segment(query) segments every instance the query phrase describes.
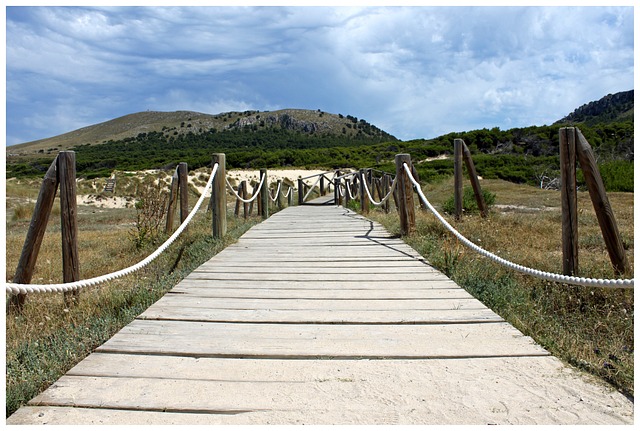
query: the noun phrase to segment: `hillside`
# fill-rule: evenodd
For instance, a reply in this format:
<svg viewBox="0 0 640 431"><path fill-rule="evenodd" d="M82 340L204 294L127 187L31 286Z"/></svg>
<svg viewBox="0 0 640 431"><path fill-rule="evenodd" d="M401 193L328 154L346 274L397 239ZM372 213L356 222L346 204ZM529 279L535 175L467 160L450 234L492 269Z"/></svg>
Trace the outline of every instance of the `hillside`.
<svg viewBox="0 0 640 431"><path fill-rule="evenodd" d="M633 121L634 109L634 90L624 92L620 92L615 94L609 94L599 100L588 103L578 108L570 114L554 124L564 124L583 123L589 125L604 123L627 121Z"/></svg>
<svg viewBox="0 0 640 431"><path fill-rule="evenodd" d="M249 129L253 131L272 129L280 129L309 134L332 135L392 140L396 138L364 120L348 115L326 113L319 110L287 109L275 111L258 111L230 112L213 115L188 111L165 112L149 111L131 114L108 121L76 130L57 136L7 147L8 156L22 156L36 154L52 154L81 145L97 145L136 137L141 134L161 133L167 138L190 134L201 134L213 131L229 131Z"/></svg>

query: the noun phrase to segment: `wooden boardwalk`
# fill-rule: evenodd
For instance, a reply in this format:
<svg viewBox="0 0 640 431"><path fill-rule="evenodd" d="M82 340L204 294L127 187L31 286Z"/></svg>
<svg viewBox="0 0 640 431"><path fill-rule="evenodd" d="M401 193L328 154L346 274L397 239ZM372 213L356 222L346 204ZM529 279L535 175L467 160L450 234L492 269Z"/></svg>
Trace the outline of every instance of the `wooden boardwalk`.
<svg viewBox="0 0 640 431"><path fill-rule="evenodd" d="M174 289L8 420L8 424L504 424L633 423L633 402L568 368L435 269L399 239L393 238L379 225L337 206L300 206L285 209L246 233L242 238L193 272Z"/></svg>

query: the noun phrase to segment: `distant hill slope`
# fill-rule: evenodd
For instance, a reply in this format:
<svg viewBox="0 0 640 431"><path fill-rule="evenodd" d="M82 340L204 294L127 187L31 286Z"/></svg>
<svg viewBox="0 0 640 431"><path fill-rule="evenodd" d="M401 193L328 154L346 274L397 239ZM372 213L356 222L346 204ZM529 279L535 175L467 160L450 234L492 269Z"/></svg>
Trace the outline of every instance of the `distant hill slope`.
<svg viewBox="0 0 640 431"><path fill-rule="evenodd" d="M621 121L634 121L634 90L616 93L607 95L599 100L588 103L578 108L570 114L554 124L563 124L584 123L590 125L601 123L607 123Z"/></svg>
<svg viewBox="0 0 640 431"><path fill-rule="evenodd" d="M275 111L252 111L223 113L214 115L188 111L164 112L150 111L131 114L57 136L7 147L7 152L13 155L24 155L36 153L51 153L86 144L95 145L135 137L142 133L161 132L168 138L172 136L185 135L189 133L199 134L213 131L250 129L255 131L265 129L283 129L311 134L330 134L346 136L369 137L387 140L397 140L393 136L362 119L347 115L300 109L286 109Z"/></svg>

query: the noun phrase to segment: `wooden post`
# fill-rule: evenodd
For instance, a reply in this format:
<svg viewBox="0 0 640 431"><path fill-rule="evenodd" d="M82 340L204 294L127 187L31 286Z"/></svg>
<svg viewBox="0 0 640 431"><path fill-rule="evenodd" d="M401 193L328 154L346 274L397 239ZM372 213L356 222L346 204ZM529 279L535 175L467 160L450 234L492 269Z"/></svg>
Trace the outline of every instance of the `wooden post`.
<svg viewBox="0 0 640 431"><path fill-rule="evenodd" d="M181 224L185 221L188 216L189 212L188 203L188 172L187 163L181 162L178 166L179 187L180 203L180 222Z"/></svg>
<svg viewBox="0 0 640 431"><path fill-rule="evenodd" d="M404 167L404 163L411 167L411 159L409 154L399 154L395 156L396 170L396 175L399 176L397 185L400 223L402 235L408 235L412 233L415 228L415 212L413 196L413 185L409 179Z"/></svg>
<svg viewBox="0 0 640 431"><path fill-rule="evenodd" d="M390 187L390 176L386 174L384 174L382 178L382 185L383 197L387 195L389 193ZM389 199L383 204L383 208L385 213L389 213L390 209L390 199Z"/></svg>
<svg viewBox="0 0 640 431"><path fill-rule="evenodd" d="M71 151L61 151L58 156L58 177L60 188L61 225L62 241L63 283L78 281L80 279L79 274L79 259L77 243L78 230L77 221L76 176L75 152ZM79 294L78 290L71 292L64 292L65 303L69 305L76 300Z"/></svg>
<svg viewBox="0 0 640 431"><path fill-rule="evenodd" d="M176 205L178 194L179 180L177 167L173 175L170 189L170 193L167 211L167 216L165 229L165 233L170 233L173 228L173 222L175 213Z"/></svg>
<svg viewBox="0 0 640 431"><path fill-rule="evenodd" d="M288 185L289 189L288 198L288 206L293 206L293 192L294 188Z"/></svg>
<svg viewBox="0 0 640 431"><path fill-rule="evenodd" d="M248 191L248 187L246 181L242 181L241 186L242 186L242 190L240 196L245 200L247 200ZM243 218L246 220L248 216L248 211L249 203L245 202L243 202Z"/></svg>
<svg viewBox="0 0 640 431"><path fill-rule="evenodd" d="M237 196L234 211L234 217L239 217L240 210L240 206L241 202L239 198ZM242 192L245 181L241 181L239 184L236 192L238 196L242 197Z"/></svg>
<svg viewBox="0 0 640 431"><path fill-rule="evenodd" d="M367 177L366 170L361 169L359 173L360 179L360 195L361 211L366 215L369 211L369 199L367 193L365 189L365 182L367 181Z"/></svg>
<svg viewBox="0 0 640 431"><path fill-rule="evenodd" d="M319 180L320 188L320 196L324 196L325 194L325 188L324 179L324 175L321 175Z"/></svg>
<svg viewBox="0 0 640 431"><path fill-rule="evenodd" d="M260 213L259 205L259 201L256 197L256 200L252 200L249 205L249 214L252 214L254 205L254 202L258 201L257 202L256 209L257 207L257 213ZM259 182L256 182L253 186L252 192L251 195L252 199L258 192L258 190Z"/></svg>
<svg viewBox="0 0 640 431"><path fill-rule="evenodd" d="M17 268L12 281L15 283L26 284L30 284L41 245L46 229L51 210L53 206L58 185L57 168L58 158L56 157L45 174L35 206L27 235L23 247ZM26 294L12 295L10 301L7 302L7 312L11 309L21 310L26 300Z"/></svg>
<svg viewBox="0 0 640 431"><path fill-rule="evenodd" d="M212 234L214 238L223 238L227 231L227 215L226 192L226 157L224 153L217 153L212 155L212 166L216 163L218 163L218 169L213 183L211 200L213 201L212 210Z"/></svg>
<svg viewBox="0 0 640 431"><path fill-rule="evenodd" d="M260 196L259 198L261 202L261 214L263 219L267 219L269 216L269 186L267 174L267 169L263 167L260 171L261 178L264 175L264 182L261 190L260 191Z"/></svg>
<svg viewBox="0 0 640 431"><path fill-rule="evenodd" d="M344 192L344 207L347 208L349 204L350 200L350 198L351 186L349 177L345 177L344 182L344 187L345 191Z"/></svg>
<svg viewBox="0 0 640 431"><path fill-rule="evenodd" d="M472 159L470 151L466 145L462 139L463 155L472 186L478 207L480 211L482 217L488 217L488 209L486 205L480 184L475 167L474 163Z"/></svg>
<svg viewBox="0 0 640 431"><path fill-rule="evenodd" d="M455 207L454 214L456 220L460 220L463 212L463 185L462 148L462 139L454 139L454 209Z"/></svg>
<svg viewBox="0 0 640 431"><path fill-rule="evenodd" d="M276 189L277 193L276 200L277 208L282 210L283 206L282 198L283 192L283 188L282 179L278 179L277 182Z"/></svg>
<svg viewBox="0 0 640 431"><path fill-rule="evenodd" d="M342 205L342 197L340 193L340 189L341 179L337 177L339 177L339 173L340 172L336 171L336 175L334 181L334 201L336 206L338 206Z"/></svg>
<svg viewBox="0 0 640 431"><path fill-rule="evenodd" d="M302 179L300 177L298 180L298 205L303 205L304 201L304 183Z"/></svg>
<svg viewBox="0 0 640 431"><path fill-rule="evenodd" d="M563 270L563 274L568 275L577 275L578 271L578 238L577 207L576 176L576 149L574 127L560 128L559 136L561 179L562 226Z"/></svg>
<svg viewBox="0 0 640 431"><path fill-rule="evenodd" d="M589 192L610 258L615 270L619 274L631 274L631 270L618 229L616 220L608 199L602 178L599 171L592 148L579 129L575 128L575 134L576 148L578 157L588 188Z"/></svg>

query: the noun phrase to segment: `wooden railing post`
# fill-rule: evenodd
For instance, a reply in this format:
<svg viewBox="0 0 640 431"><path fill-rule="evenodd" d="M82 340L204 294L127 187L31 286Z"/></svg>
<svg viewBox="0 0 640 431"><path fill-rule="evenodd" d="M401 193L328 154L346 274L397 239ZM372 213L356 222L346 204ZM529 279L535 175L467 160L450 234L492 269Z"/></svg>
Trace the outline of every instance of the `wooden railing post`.
<svg viewBox="0 0 640 431"><path fill-rule="evenodd" d="M340 189L341 179L337 177L341 176L340 175L340 171L336 171L335 175L334 184L334 200L336 205L338 206L342 205L342 197L340 193Z"/></svg>
<svg viewBox="0 0 640 431"><path fill-rule="evenodd" d="M283 206L282 198L283 192L283 184L282 179L278 179L277 181L276 188L276 192L278 193L276 197L277 208L282 210Z"/></svg>
<svg viewBox="0 0 640 431"><path fill-rule="evenodd" d="M247 200L248 190L248 186L246 181L242 181L241 186L242 186L242 190L240 196L245 200ZM243 202L243 218L247 220L248 214L249 203L245 202Z"/></svg>
<svg viewBox="0 0 640 431"><path fill-rule="evenodd" d="M167 216L165 229L165 233L170 233L173 228L173 223L178 195L179 180L178 175L178 169L176 168L172 177L168 206L167 211Z"/></svg>
<svg viewBox="0 0 640 431"><path fill-rule="evenodd" d="M561 187L563 254L563 274L568 275L577 275L578 271L578 238L577 207L576 174L576 148L574 127L560 128L559 136L561 179Z"/></svg>
<svg viewBox="0 0 640 431"><path fill-rule="evenodd" d="M409 154L399 154L395 156L396 170L396 174L398 177L397 189L398 193L398 207L400 220L401 234L404 235L408 235L412 233L415 228L415 210L413 196L413 185L409 179L404 167L404 163L411 167L411 159Z"/></svg>
<svg viewBox="0 0 640 431"><path fill-rule="evenodd" d="M366 215L369 211L369 201L367 193L365 189L365 182L367 181L367 177L366 170L361 169L359 173L360 182L359 187L360 185L360 197L361 211Z"/></svg>
<svg viewBox="0 0 640 431"><path fill-rule="evenodd" d="M180 222L181 224L185 221L188 216L189 212L188 203L188 168L186 162L181 162L178 166L179 187L180 201Z"/></svg>
<svg viewBox="0 0 640 431"><path fill-rule="evenodd" d="M344 187L345 191L344 198L344 207L347 208L349 204L350 200L351 185L351 181L349 177L345 177L344 182Z"/></svg>
<svg viewBox="0 0 640 431"><path fill-rule="evenodd" d="M211 200L213 201L212 208L212 234L214 238L222 238L227 233L227 215L226 192L226 184L225 180L226 176L226 162L224 153L217 153L212 155L212 166L216 163L218 163L218 169L213 182Z"/></svg>
<svg viewBox="0 0 640 431"><path fill-rule="evenodd" d="M26 284L30 283L49 218L55 199L56 192L58 187L57 165L58 161L57 156L48 169L44 177L35 206L32 217L16 271L12 281L15 283ZM18 312L23 306L26 299L26 294L19 294L11 296L7 304L7 311L15 308Z"/></svg>
<svg viewBox="0 0 640 431"><path fill-rule="evenodd" d="M264 176L264 180L263 185L260 191L260 196L259 198L261 202L261 214L263 219L267 219L269 216L269 186L267 174L267 168L261 168L260 173L261 177Z"/></svg>
<svg viewBox="0 0 640 431"><path fill-rule="evenodd" d="M61 151L58 156L58 175L60 190L61 227L62 239L63 283L79 281L79 259L77 241L78 232L77 219L76 178L75 151ZM65 304L69 305L76 300L79 294L78 290L64 293Z"/></svg>
<svg viewBox="0 0 640 431"><path fill-rule="evenodd" d="M234 216L235 218L239 217L240 209L241 200L236 196L236 200L234 210ZM243 196L242 195L242 189L245 181L241 181L238 186L237 190L236 191L237 196Z"/></svg>
<svg viewBox="0 0 640 431"><path fill-rule="evenodd" d="M488 209L485 202L481 187L470 151L466 145L462 139L463 155L476 200L481 216L486 218L488 215Z"/></svg>
<svg viewBox="0 0 640 431"><path fill-rule="evenodd" d="M602 178L600 174L592 148L579 129L576 127L575 132L576 149L581 168L587 184L589 192L610 258L615 270L619 274L630 274L631 270L618 229L616 220L608 199Z"/></svg>
<svg viewBox="0 0 640 431"><path fill-rule="evenodd" d="M384 174L382 178L382 185L383 197L387 195L389 193L390 187L390 176L386 174ZM386 199L388 200L383 204L383 208L385 212L385 213L389 213L390 209L390 199Z"/></svg>
<svg viewBox="0 0 640 431"><path fill-rule="evenodd" d="M321 175L319 181L320 192L320 196L324 196L325 194L325 188L324 179L324 175Z"/></svg>
<svg viewBox="0 0 640 431"><path fill-rule="evenodd" d="M303 205L304 201L304 183L302 179L300 177L298 180L298 205Z"/></svg>
<svg viewBox="0 0 640 431"><path fill-rule="evenodd" d="M462 139L454 139L454 211L455 220L461 220L463 209L463 175L462 156L463 152L462 147Z"/></svg>

